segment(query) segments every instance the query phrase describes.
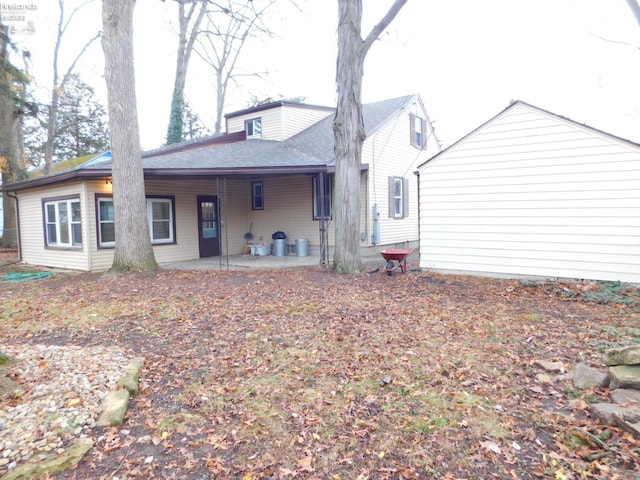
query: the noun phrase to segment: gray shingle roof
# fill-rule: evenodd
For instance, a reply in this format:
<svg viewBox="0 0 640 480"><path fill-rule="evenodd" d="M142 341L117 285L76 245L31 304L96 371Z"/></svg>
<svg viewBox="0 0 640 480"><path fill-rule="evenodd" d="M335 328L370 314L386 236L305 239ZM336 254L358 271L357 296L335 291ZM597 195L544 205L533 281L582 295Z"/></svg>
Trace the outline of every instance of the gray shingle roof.
<svg viewBox="0 0 640 480"><path fill-rule="evenodd" d="M191 149L165 154L144 157L142 161L144 170L198 169L199 170L208 169L259 168L325 165L322 161L283 142L257 139L252 139L239 142ZM105 168L106 163L102 162L94 165L87 165L87 168Z"/></svg>
<svg viewBox="0 0 640 480"><path fill-rule="evenodd" d="M285 141L285 143L308 153L322 160L325 164L330 165L335 163L334 148L334 139L332 126L333 120L333 114ZM383 125L394 115L403 108L413 99L415 94L363 105L363 117L366 135L369 136L376 132Z"/></svg>
<svg viewBox="0 0 640 480"><path fill-rule="evenodd" d="M161 175L225 175L253 173L292 173L296 171L310 172L334 165L334 140L332 127L333 115L329 116L287 140L279 141L252 139L230 143L203 144L203 146L185 145L186 150L174 145L144 153L142 160L145 173ZM24 181L4 186L3 190L16 190L33 186L49 184L81 177L94 178L111 174L111 159L108 152L90 160L79 166L57 174ZM366 136L371 135L414 99L417 95L410 95L363 105L363 114Z"/></svg>

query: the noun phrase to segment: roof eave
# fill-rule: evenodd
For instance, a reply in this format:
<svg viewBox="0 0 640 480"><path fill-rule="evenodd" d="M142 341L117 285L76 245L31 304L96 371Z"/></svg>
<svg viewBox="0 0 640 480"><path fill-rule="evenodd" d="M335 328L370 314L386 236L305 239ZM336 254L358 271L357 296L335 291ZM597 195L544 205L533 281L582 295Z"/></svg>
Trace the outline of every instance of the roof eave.
<svg viewBox="0 0 640 480"><path fill-rule="evenodd" d="M48 176L16 182L0 186L0 191L5 192L12 192L29 189L37 187L83 179L98 179L112 176L111 175L111 169L93 169L89 170L75 170L54 175Z"/></svg>

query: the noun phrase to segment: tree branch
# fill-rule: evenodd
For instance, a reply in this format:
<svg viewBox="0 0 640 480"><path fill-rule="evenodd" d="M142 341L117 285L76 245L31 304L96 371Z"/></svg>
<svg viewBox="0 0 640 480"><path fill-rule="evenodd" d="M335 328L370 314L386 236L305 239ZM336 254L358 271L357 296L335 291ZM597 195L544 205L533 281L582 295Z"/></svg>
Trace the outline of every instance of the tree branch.
<svg viewBox="0 0 640 480"><path fill-rule="evenodd" d="M84 53L92 43L98 39L102 36L102 32L98 32L95 36L86 43L82 49L78 54L69 67L62 80L58 86L63 87L68 80L71 75L72 74L76 64Z"/></svg>
<svg viewBox="0 0 640 480"><path fill-rule="evenodd" d="M637 23L640 27L640 3L636 0L627 0L627 3L633 14Z"/></svg>
<svg viewBox="0 0 640 480"><path fill-rule="evenodd" d="M407 2L407 0L395 0L393 5L390 8L386 15L381 19L379 23L375 25L364 41L362 47L362 55L365 56L372 45L384 30L394 19L402 8Z"/></svg>

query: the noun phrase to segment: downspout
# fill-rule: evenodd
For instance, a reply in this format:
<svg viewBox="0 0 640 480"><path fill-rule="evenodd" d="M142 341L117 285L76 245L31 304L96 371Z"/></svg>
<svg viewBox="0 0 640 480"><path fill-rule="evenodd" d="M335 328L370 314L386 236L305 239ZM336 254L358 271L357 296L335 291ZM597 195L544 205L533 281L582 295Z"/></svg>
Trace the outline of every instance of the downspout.
<svg viewBox="0 0 640 480"><path fill-rule="evenodd" d="M15 205L16 225L17 235L16 235L18 250L18 261L12 263L20 263L22 260L21 237L20 221L19 212L19 203L17 195L13 195L12 196L10 192L6 192L7 196L14 199Z"/></svg>
<svg viewBox="0 0 640 480"><path fill-rule="evenodd" d="M89 201L89 194L87 182L85 181L83 184L83 192L85 200L84 202L85 208L85 217L88 221L84 222L86 230L86 236L82 237L87 239L86 243L87 249L87 253L88 271L93 271L92 258L92 246L90 240L89 229L90 231L89 218L89 208L90 210Z"/></svg>
<svg viewBox="0 0 640 480"><path fill-rule="evenodd" d="M421 241L421 214L420 216L421 211L420 209L421 205L420 188L421 187L420 182L420 172L421 171L417 170L413 172L417 179L417 198L418 232L418 254L419 250Z"/></svg>

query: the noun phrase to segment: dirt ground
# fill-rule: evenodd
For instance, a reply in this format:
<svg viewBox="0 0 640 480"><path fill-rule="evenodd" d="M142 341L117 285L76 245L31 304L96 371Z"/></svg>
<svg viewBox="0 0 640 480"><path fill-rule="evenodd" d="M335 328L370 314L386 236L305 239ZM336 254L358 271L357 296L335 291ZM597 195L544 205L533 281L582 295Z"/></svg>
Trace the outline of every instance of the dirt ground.
<svg viewBox="0 0 640 480"><path fill-rule="evenodd" d="M640 478L640 443L628 433L591 419L588 404L609 400L608 388L577 390L568 379L545 372L535 365L536 360L562 362L568 371L579 361L601 369L603 350L640 341L640 296L637 288L613 283L581 282L527 282L412 272L388 276L381 272L344 276L316 266L296 269L229 272L161 271L146 275L62 274L18 284L0 283L0 337L3 342L35 344L116 345L145 360L140 381L141 394L133 398L123 427L90 430L95 445L78 467L57 476L62 479L163 478L190 479L419 479Z"/></svg>

